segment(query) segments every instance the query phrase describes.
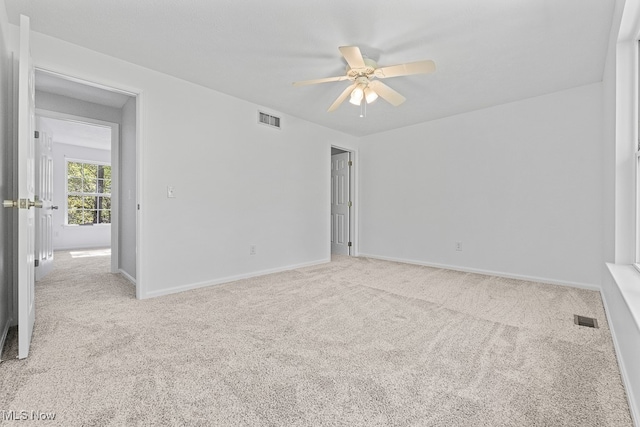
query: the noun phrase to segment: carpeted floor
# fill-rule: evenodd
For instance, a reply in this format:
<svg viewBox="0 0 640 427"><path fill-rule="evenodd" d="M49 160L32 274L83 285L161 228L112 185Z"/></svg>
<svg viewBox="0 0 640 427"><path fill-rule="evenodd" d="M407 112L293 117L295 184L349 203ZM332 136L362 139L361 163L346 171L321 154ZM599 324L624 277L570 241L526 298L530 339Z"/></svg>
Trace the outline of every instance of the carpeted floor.
<svg viewBox="0 0 640 427"><path fill-rule="evenodd" d="M57 419L47 425L83 426L104 425L310 426L632 426L631 419L600 297L597 292L361 258L335 257L331 263L142 301L135 300L134 286L117 275L108 274L109 256L73 258L68 253L58 252L54 271L37 285L37 316L30 356L24 361L15 360L15 341L5 349L0 370L0 411L54 412ZM573 314L596 317L601 328L595 329L574 325Z"/></svg>

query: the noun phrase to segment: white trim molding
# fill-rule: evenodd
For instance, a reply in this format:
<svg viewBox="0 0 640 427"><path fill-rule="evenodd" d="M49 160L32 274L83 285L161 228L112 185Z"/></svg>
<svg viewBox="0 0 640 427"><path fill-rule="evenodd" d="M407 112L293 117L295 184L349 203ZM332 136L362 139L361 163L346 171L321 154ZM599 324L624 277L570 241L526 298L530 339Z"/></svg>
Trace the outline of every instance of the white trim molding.
<svg viewBox="0 0 640 427"><path fill-rule="evenodd" d="M548 284L578 288L596 291L600 291L600 287L596 285L545 278L534 276L507 273L498 271L471 268L452 265L426 262L422 261L383 256L371 254L361 253L358 255L362 257L390 261L402 263L418 265L455 271L485 275L538 283Z"/></svg>
<svg viewBox="0 0 640 427"><path fill-rule="evenodd" d="M623 265L607 264L609 274L605 281L602 292L602 298L616 353L617 358L626 392L631 414L636 426L640 427L640 362L640 312L640 274L632 265Z"/></svg>
<svg viewBox="0 0 640 427"><path fill-rule="evenodd" d="M325 259L321 260L270 269L263 270L221 278L215 280L179 285L171 288L163 289L159 291L154 291L148 292L139 299L152 298L172 294L189 290L197 289L216 285L220 285L245 279L255 277L276 273L293 270L306 267L323 264L330 262L330 259Z"/></svg>

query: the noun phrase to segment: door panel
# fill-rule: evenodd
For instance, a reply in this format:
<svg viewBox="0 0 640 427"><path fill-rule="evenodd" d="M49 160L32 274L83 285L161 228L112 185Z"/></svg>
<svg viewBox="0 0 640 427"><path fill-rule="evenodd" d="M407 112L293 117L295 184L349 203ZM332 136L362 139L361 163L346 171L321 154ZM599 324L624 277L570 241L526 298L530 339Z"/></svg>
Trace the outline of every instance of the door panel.
<svg viewBox="0 0 640 427"><path fill-rule="evenodd" d="M52 236L53 238L52 220L54 208L52 202L52 166L53 162L52 153L52 136L45 132L38 132L38 136L35 140L36 176L36 194L42 203L42 208L37 211L36 215L38 219L36 233L36 254L35 281L40 280L52 270L53 266L53 257Z"/></svg>
<svg viewBox="0 0 640 427"><path fill-rule="evenodd" d="M349 255L349 249L348 245L349 239L349 165L348 167L350 153L335 154L331 156L331 253L336 254Z"/></svg>

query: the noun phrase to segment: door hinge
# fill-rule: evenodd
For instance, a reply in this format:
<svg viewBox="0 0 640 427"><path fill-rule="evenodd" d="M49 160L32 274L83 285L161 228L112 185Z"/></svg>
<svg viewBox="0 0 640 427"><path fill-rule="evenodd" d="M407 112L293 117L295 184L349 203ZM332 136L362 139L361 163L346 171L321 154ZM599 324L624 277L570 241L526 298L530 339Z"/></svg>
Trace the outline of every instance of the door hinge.
<svg viewBox="0 0 640 427"><path fill-rule="evenodd" d="M35 131L34 133L34 137L37 138L39 138L39 131Z"/></svg>
<svg viewBox="0 0 640 427"><path fill-rule="evenodd" d="M347 246L350 247L352 246L352 242L348 242Z"/></svg>
<svg viewBox="0 0 640 427"><path fill-rule="evenodd" d="M39 265L39 260L37 259L35 259L34 262L35 267L38 267Z"/></svg>
<svg viewBox="0 0 640 427"><path fill-rule="evenodd" d="M348 160L348 166L350 166L350 168L353 164L354 163L350 160L349 162Z"/></svg>
<svg viewBox="0 0 640 427"><path fill-rule="evenodd" d="M352 207L352 203L350 200L348 203L348 207Z"/></svg>

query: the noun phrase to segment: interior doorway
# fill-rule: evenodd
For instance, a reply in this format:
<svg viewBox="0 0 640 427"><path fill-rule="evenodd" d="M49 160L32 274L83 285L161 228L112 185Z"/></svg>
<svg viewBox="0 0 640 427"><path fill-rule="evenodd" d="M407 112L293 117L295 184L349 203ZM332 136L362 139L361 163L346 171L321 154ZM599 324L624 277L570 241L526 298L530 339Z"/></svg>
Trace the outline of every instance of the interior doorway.
<svg viewBox="0 0 640 427"><path fill-rule="evenodd" d="M54 170L58 182L53 188L57 222L53 227L51 240L55 250L68 250L82 253L90 249L100 248L104 250L95 252L101 256L111 256L110 271L121 274L136 285L136 295L139 295L137 281L137 202L138 198L137 167L137 95L44 70L37 69L35 75L36 99L36 113L39 125L46 129L46 134L52 136L54 156L60 157Z"/></svg>
<svg viewBox="0 0 640 427"><path fill-rule="evenodd" d="M105 256L105 249L111 249L111 226L113 218L112 211L112 190L119 182L112 172L112 145L119 145L119 124L87 119L82 117L36 108L36 194L40 195L43 207L36 212L40 220L36 224L36 280L40 280L49 272L54 261L53 252L63 250L103 249L100 256Z"/></svg>
<svg viewBox="0 0 640 427"><path fill-rule="evenodd" d="M354 226L353 213L354 209L353 202L354 189L353 180L353 158L354 156L352 152L332 145L331 150L331 216L330 227L331 255L354 255Z"/></svg>

